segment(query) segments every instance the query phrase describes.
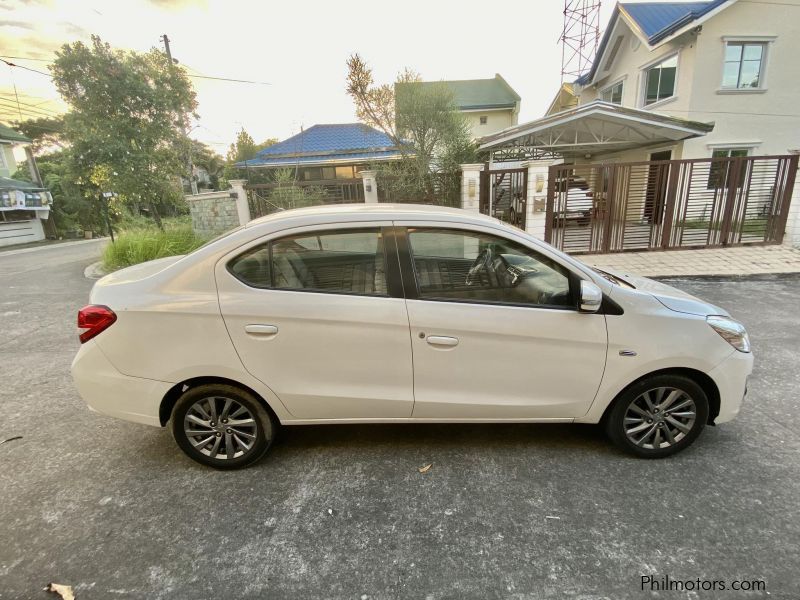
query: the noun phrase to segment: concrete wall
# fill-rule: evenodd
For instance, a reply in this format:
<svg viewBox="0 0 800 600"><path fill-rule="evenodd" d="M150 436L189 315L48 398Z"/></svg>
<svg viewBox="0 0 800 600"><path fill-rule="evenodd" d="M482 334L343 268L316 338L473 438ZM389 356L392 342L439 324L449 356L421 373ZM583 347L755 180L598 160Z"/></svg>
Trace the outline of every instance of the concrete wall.
<svg viewBox="0 0 800 600"><path fill-rule="evenodd" d="M201 235L212 236L238 227L240 223L236 195L232 196L231 190L218 191L186 196L190 211L194 231Z"/></svg>
<svg viewBox="0 0 800 600"><path fill-rule="evenodd" d="M6 222L0 221L0 246L8 246L38 241L45 239L42 223L40 219L35 217L30 219L13 222Z"/></svg>

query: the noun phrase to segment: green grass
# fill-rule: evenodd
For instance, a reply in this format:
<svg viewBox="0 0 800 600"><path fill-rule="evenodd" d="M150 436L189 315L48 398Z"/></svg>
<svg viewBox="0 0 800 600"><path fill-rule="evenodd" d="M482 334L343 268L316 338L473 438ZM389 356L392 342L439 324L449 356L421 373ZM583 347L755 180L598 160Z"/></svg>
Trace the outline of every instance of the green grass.
<svg viewBox="0 0 800 600"><path fill-rule="evenodd" d="M173 222L165 221L165 230L161 231L154 226L144 225L138 225L115 233L116 241L107 245L102 258L103 266L107 271L111 271L148 261L169 256L187 254L207 241L205 237L197 236L190 226L181 221Z"/></svg>

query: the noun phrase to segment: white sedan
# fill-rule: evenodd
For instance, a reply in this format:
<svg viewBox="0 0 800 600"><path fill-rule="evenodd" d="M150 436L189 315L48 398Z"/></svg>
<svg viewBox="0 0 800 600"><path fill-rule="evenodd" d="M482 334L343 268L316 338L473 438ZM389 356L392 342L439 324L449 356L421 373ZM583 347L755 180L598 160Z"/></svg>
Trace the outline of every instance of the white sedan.
<svg viewBox="0 0 800 600"><path fill-rule="evenodd" d="M91 409L118 418L159 427L170 426L180 447L194 460L220 469L251 465L267 451L279 426L331 423L498 422L602 423L611 439L622 448L641 457L663 457L688 447L708 424L727 422L739 413L753 361L746 330L722 309L649 279L597 271L517 229L490 218L460 210L413 205L363 204L319 207L286 211L255 220L186 256L161 259L115 272L98 281L78 318L82 345L71 367L76 386Z"/></svg>

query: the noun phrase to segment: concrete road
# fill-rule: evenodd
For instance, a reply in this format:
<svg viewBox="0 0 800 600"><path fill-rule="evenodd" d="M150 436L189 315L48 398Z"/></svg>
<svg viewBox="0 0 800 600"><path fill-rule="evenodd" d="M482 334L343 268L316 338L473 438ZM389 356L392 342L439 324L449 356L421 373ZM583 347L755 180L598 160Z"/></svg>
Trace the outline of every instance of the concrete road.
<svg viewBox="0 0 800 600"><path fill-rule="evenodd" d="M421 598L580 598L800 598L800 419L799 413L800 280L734 281L675 281L678 286L727 307L750 327L758 362L743 415L733 423L707 430L690 451L663 461L641 461L618 453L593 426L344 426L287 429L266 460L246 471L225 473L208 470L183 457L167 432L90 414L74 390L67 370L78 345L74 322L76 309L86 301L91 284L81 276L98 247L86 245L0 257L0 439L24 436L0 446L0 598L47 598L41 587L51 581L73 585L79 600L117 598ZM766 592L720 592L642 592L641 577L724 582L764 580ZM434 466L423 475L416 469L430 462Z"/></svg>

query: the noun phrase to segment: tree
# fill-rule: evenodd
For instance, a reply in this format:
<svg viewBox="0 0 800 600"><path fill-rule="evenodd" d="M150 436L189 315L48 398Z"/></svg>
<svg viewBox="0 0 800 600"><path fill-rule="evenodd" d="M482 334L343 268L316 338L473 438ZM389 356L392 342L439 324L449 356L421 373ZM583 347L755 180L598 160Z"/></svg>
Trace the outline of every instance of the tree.
<svg viewBox="0 0 800 600"><path fill-rule="evenodd" d="M43 117L15 123L14 127L24 135L32 140L31 148L35 154L45 150L64 149L67 144L64 138L64 121L62 116L56 117Z"/></svg>
<svg viewBox="0 0 800 600"><path fill-rule="evenodd" d="M475 148L466 119L459 111L452 92L444 83L422 83L418 74L408 69L399 75L394 85L376 85L370 67L357 53L348 58L347 92L355 103L357 117L363 122L384 132L401 152L402 160L393 164L386 163L375 165L381 184L395 188L396 196L400 198L413 196L431 199L436 193L435 175L455 172L461 163L475 161Z"/></svg>
<svg viewBox="0 0 800 600"><path fill-rule="evenodd" d="M184 133L197 105L193 88L183 69L171 63L165 54L154 48L146 53L116 50L95 35L90 45L79 42L62 45L51 68L55 85L70 109L64 118L64 136L70 145L70 166L86 196L91 197L101 191L115 191L128 203L145 206L160 224L158 208L182 203L179 176L187 176L188 141Z"/></svg>
<svg viewBox="0 0 800 600"><path fill-rule="evenodd" d="M226 162L223 176L225 180L235 179L239 177L241 170L234 166L236 163L251 159L261 150L279 142L276 138L270 138L257 145L249 133L242 128L237 134L236 141L230 145L226 158Z"/></svg>
<svg viewBox="0 0 800 600"><path fill-rule="evenodd" d="M225 165L225 159L207 145L196 140L192 140L192 159L195 166L203 169L209 174L210 184L212 189L220 189L220 179L222 178Z"/></svg>

